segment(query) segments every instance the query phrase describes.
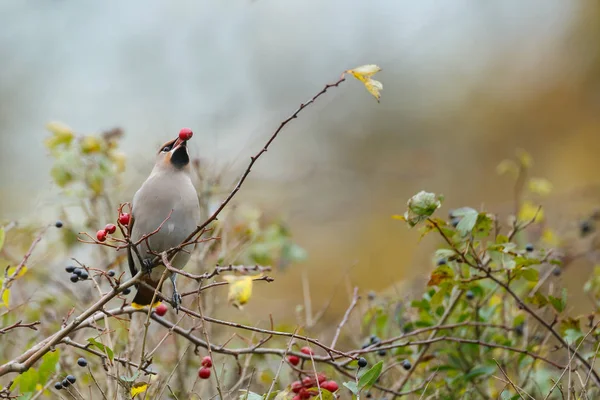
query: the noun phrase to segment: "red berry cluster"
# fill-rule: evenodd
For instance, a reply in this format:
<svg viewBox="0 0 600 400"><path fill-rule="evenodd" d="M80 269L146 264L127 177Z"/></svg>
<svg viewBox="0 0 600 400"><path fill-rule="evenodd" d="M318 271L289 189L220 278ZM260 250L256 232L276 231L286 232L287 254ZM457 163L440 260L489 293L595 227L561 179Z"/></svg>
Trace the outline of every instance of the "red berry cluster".
<svg viewBox="0 0 600 400"><path fill-rule="evenodd" d="M308 399L314 396L318 396L318 391L314 388L319 387L333 393L338 390L339 386L334 380L327 380L326 374L318 373L316 378L313 376L307 376L302 379L302 381L294 381L291 385L291 389L296 395L292 400Z"/></svg>
<svg viewBox="0 0 600 400"><path fill-rule="evenodd" d="M202 367L198 370L198 375L200 379L209 379L211 374L212 360L210 356L206 356L202 359L201 363Z"/></svg>
<svg viewBox="0 0 600 400"><path fill-rule="evenodd" d="M102 229L97 231L96 236L97 240L101 242L106 241L108 235L116 233L116 225L112 224L108 224ZM121 213L118 218L118 222L125 227L129 225L130 219L130 214L126 213Z"/></svg>

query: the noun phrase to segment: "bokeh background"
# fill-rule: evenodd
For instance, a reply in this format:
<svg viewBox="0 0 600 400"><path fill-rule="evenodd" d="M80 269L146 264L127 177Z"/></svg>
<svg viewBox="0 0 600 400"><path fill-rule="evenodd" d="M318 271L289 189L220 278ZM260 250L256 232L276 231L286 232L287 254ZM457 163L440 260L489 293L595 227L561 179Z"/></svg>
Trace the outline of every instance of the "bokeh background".
<svg viewBox="0 0 600 400"><path fill-rule="evenodd" d="M384 69L376 76L384 85L382 100L378 105L357 81L350 80L318 101L287 128L254 170L238 199L258 205L269 215L286 218L297 242L309 252L308 261L276 274L276 283L258 288L249 311L285 315L290 307L303 302L301 276L308 276L314 309L328 300L336 283L346 280L366 290L385 291L426 275L432 265L429 254L434 242L418 242L418 235L390 217L404 211L407 198L422 189L446 195L445 209L463 205L503 209L512 199L511 181L496 175L496 164L522 147L534 157L534 173L549 179L556 187L548 212L574 221L599 203L600 159L600 3L553 0L458 0L454 2L381 0L354 2L335 0L276 1L272 0L79 2L53 1L0 2L0 217L5 220L55 219L58 196L49 178L50 160L43 145L46 122L59 119L80 132L94 132L118 126L126 131L122 149L128 154L127 191L119 201L127 201L150 171L155 149L185 125L194 128L193 152L228 171L232 182L284 117L346 69L374 62ZM347 293L343 286L331 309L337 313L347 306Z"/></svg>

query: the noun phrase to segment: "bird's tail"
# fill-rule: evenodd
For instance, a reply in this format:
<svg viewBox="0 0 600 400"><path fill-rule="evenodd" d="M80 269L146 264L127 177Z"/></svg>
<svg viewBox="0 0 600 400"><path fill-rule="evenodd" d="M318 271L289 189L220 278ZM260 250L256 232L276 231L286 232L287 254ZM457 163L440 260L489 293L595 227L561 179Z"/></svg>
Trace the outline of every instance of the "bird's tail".
<svg viewBox="0 0 600 400"><path fill-rule="evenodd" d="M151 287L141 284L137 286L137 292L132 301L132 307L139 309L143 308L151 303L155 293L156 287L160 281L153 281L149 276L145 276L140 279L145 283ZM157 296L152 306L154 307L156 306L161 302ZM161 291L162 287L162 283L158 290Z"/></svg>

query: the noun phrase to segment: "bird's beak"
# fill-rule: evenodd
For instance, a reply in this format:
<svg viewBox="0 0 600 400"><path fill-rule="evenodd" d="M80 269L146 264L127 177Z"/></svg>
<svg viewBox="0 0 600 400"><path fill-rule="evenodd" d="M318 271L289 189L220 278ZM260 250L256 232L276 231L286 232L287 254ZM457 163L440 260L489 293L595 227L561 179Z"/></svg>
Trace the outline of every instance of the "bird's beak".
<svg viewBox="0 0 600 400"><path fill-rule="evenodd" d="M187 141L177 138L172 147L171 152L170 150L171 155L170 160L173 165L178 168L183 168L189 164L189 156L187 148Z"/></svg>

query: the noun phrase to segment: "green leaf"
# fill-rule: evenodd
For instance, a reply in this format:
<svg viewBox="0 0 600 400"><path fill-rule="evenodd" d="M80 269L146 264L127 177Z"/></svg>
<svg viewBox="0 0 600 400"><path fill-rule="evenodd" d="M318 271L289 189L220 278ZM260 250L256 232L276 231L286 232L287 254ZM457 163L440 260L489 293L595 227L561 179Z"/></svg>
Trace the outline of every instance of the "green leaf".
<svg viewBox="0 0 600 400"><path fill-rule="evenodd" d="M380 375L382 371L383 365L383 361L380 361L372 367L361 376L359 380L358 386L359 390L370 387L375 384Z"/></svg>
<svg viewBox="0 0 600 400"><path fill-rule="evenodd" d="M459 233L463 236L465 236L471 232L476 225L479 214L476 210L468 207L464 207L453 211L452 215L456 217L462 217L456 228Z"/></svg>
<svg viewBox="0 0 600 400"><path fill-rule="evenodd" d="M263 400L263 396L258 394L251 391L244 390L240 390L241 393L239 397L239 400Z"/></svg>
<svg viewBox="0 0 600 400"><path fill-rule="evenodd" d="M536 282L536 284L539 280L539 271L533 268L525 268L521 270L521 275L527 280L531 282Z"/></svg>
<svg viewBox="0 0 600 400"><path fill-rule="evenodd" d="M442 197L429 192L422 191L410 198L407 204L408 209L404 216L408 224L412 227L425 220L435 212L441 205Z"/></svg>
<svg viewBox="0 0 600 400"><path fill-rule="evenodd" d="M59 349L47 353L43 356L42 361L39 367L39 379L40 383L45 383L57 370L60 354Z"/></svg>
<svg viewBox="0 0 600 400"><path fill-rule="evenodd" d="M580 330L576 329L567 329L565 332L564 337L565 341L570 344L573 344L580 339L583 338L584 335Z"/></svg>
<svg viewBox="0 0 600 400"><path fill-rule="evenodd" d="M562 299L557 298L549 294L548 299L553 308L559 313L563 311L565 306Z"/></svg>
<svg viewBox="0 0 600 400"><path fill-rule="evenodd" d="M127 382L133 382L137 379L139 375L139 371L136 371L132 377L128 377L123 375L121 376L120 377L121 380Z"/></svg>
<svg viewBox="0 0 600 400"><path fill-rule="evenodd" d="M5 232L4 228L0 228L0 249L1 251L4 245L5 239Z"/></svg>
<svg viewBox="0 0 600 400"><path fill-rule="evenodd" d="M358 395L359 391L358 387L356 382L352 381L347 381L349 382L344 382L343 385L350 390L353 394Z"/></svg>
<svg viewBox="0 0 600 400"><path fill-rule="evenodd" d="M472 380L475 378L483 376L491 375L496 369L496 367L490 366L480 366L482 367L478 367L474 368L470 371L464 376L465 380Z"/></svg>
<svg viewBox="0 0 600 400"><path fill-rule="evenodd" d="M549 303L548 302L547 298L540 293L541 292L536 292L533 297L527 297L526 300L528 302L539 307L542 307Z"/></svg>
<svg viewBox="0 0 600 400"><path fill-rule="evenodd" d="M93 338L88 338L87 341L92 344L105 354L107 354L110 360L113 361L114 357L114 353L112 349L109 347L104 345Z"/></svg>

